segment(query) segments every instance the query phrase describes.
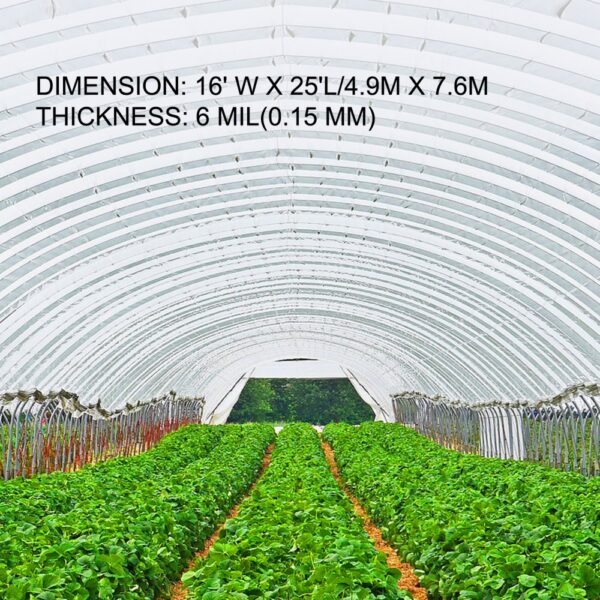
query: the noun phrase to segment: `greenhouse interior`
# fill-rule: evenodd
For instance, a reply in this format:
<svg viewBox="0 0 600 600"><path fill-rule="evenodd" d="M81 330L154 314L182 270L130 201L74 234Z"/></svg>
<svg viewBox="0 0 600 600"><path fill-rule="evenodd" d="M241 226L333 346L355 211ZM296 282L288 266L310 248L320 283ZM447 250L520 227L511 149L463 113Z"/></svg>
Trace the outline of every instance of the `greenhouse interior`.
<svg viewBox="0 0 600 600"><path fill-rule="evenodd" d="M0 15L0 600L336 600L600 600L600 1L582 0L2 0Z"/></svg>

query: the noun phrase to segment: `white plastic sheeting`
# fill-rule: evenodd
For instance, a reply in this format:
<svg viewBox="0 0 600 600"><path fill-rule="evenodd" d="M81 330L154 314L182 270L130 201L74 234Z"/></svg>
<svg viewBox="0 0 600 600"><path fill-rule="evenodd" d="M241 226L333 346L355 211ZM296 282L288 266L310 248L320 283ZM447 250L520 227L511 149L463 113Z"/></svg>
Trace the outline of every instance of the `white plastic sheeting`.
<svg viewBox="0 0 600 600"><path fill-rule="evenodd" d="M368 390L373 404L390 409L389 393L409 389L472 401L544 397L578 381L599 379L600 213L600 5L595 0L417 0L380 2L368 0L294 1L268 0L191 1L173 0L33 0L0 5L0 389L64 388L114 407L176 390L180 395L206 395L206 411L217 421L227 417L232 389L259 362L299 356L339 362ZM203 74L298 75L470 75L490 78L489 96L465 98L450 96L355 97L344 101L372 106L379 116L375 128L285 127L265 133L240 127L40 127L34 83L36 75L109 75L156 73L192 78ZM44 97L44 105L106 103L106 99ZM192 113L202 100L196 90L179 99ZM341 99L319 97L318 106L339 105ZM315 105L315 98L294 98L294 106ZM257 104L273 101L257 95L243 103ZM242 102L230 93L221 103ZM124 98L122 105L149 100Z"/></svg>
<svg viewBox="0 0 600 600"><path fill-rule="evenodd" d="M260 364L252 371L252 378L315 379L325 379L346 378L347 376L342 367L338 364L327 361L300 359L292 359L288 360L280 360L264 364Z"/></svg>

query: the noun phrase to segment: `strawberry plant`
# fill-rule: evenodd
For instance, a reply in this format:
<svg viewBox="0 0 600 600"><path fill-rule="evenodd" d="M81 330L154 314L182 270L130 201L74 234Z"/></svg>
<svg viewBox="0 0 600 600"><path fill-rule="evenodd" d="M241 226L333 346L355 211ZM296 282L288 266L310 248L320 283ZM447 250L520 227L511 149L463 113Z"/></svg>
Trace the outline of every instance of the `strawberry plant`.
<svg viewBox="0 0 600 600"><path fill-rule="evenodd" d="M87 466L74 473L55 472L25 480L19 478L0 483L0 526L5 530L13 521L19 524L25 522L36 523L38 519L50 513L59 513L67 511L86 498L93 498L115 483L120 487L126 479L132 486L151 477L158 478L174 474L192 462L206 456L218 442L224 431L224 427L184 427L164 437L159 445L140 455L127 458L116 458L91 466ZM4 550L0 546L0 560Z"/></svg>
<svg viewBox="0 0 600 600"><path fill-rule="evenodd" d="M0 534L0 597L12 600L39 598L44 600L99 599L109 598L128 600L153 598L166 591L179 574L196 549L200 547L253 481L260 467L265 449L274 436L273 428L265 424L221 427L191 426L166 437L156 448L143 455L129 459L117 459L71 474L52 474L38 481L42 496L54 489L56 497L41 503L20 522L10 504L6 525ZM72 477L77 481L69 491L80 490L81 496L66 500L57 485L57 481L69 482ZM21 482L27 490L32 491L35 479ZM16 498L20 493L16 485L6 493Z"/></svg>
<svg viewBox="0 0 600 600"><path fill-rule="evenodd" d="M432 598L486 600L536 599L545 600L600 599L600 478L587 480L579 474L564 472L525 462L485 458L444 449L414 431L395 424L371 423L356 428L345 425L328 425L323 433L334 448L339 467L346 482L403 557L424 573L421 580Z"/></svg>
<svg viewBox="0 0 600 600"><path fill-rule="evenodd" d="M347 497L335 480L327 463L317 434L311 426L304 424L293 424L285 427L279 436L270 466L248 500L244 502L237 517L227 522L218 540L206 559L201 559L193 570L184 575L184 581L189 588L191 597L205 600L262 599L270 598L280 600L303 598L322 599L377 599L410 598L408 593L399 589L397 584L400 572L389 568L384 554L376 551Z"/></svg>

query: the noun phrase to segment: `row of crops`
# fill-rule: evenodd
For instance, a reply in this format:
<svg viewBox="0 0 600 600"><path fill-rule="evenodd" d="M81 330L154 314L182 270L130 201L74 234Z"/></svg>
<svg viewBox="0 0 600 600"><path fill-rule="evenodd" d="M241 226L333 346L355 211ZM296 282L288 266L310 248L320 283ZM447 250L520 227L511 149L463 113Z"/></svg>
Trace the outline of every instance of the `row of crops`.
<svg viewBox="0 0 600 600"><path fill-rule="evenodd" d="M155 598L167 593L194 554L243 495L259 471L265 450L275 435L272 427L265 425L226 426L188 426L168 435L153 449L139 456L115 459L68 474L58 472L26 480L16 479L0 484L0 598L8 600L54 600L113 599L126 600Z"/></svg>
<svg viewBox="0 0 600 600"><path fill-rule="evenodd" d="M528 463L467 455L442 448L411 429L382 423L370 423L357 428L346 425L328 425L323 434L334 449L338 465L346 484L363 504L389 541L393 543L402 557L423 573L421 582L428 590L430 598L453 598L487 600L533 599L542 600L600 598L600 478L587 479L576 473L567 473Z"/></svg>
<svg viewBox="0 0 600 600"><path fill-rule="evenodd" d="M189 562L248 489L259 473L267 446L275 439L273 427L266 425L187 426L165 437L155 448L138 456L114 459L70 473L57 472L28 479L14 479L0 485L0 597L12 600L129 599L168 598L173 583L183 576L189 598L224 600L234 598L339 598L408 599L411 595L398 588L399 571L389 568L384 554L377 551L350 503L331 472L315 430L308 424L287 425L279 436L269 468L236 518L228 520L219 540L206 559L202 559L188 572Z"/></svg>
<svg viewBox="0 0 600 600"><path fill-rule="evenodd" d="M197 553L258 477L267 447L276 439L272 426L252 424L219 426L190 425L168 435L155 448L135 457L116 458L72 473L58 473L0 483L0 598L10 600L167 599L181 574L190 600L272 599L406 599L412 596L398 587L399 571L389 568L384 554L378 552L330 470L317 433L307 424L288 424L278 436L270 465L234 518L229 519L207 557L198 558ZM333 446L339 470L345 482L404 560L414 565L431 599L509 599L570 600L600 598L600 481L527 463L461 454L441 447L412 430L399 425L370 423L355 427L337 424L326 426L323 436Z"/></svg>
<svg viewBox="0 0 600 600"><path fill-rule="evenodd" d="M227 522L218 541L205 559L200 559L194 569L185 574L183 578L190 591L190 597L196 599L229 600L234 598L313 599L355 598L390 599L411 598L408 593L398 588L399 571L389 568L384 554L375 550L373 543L362 527L362 523L329 469L317 432L308 424L292 424L285 427L279 435L270 466L248 500L244 502L237 517Z"/></svg>

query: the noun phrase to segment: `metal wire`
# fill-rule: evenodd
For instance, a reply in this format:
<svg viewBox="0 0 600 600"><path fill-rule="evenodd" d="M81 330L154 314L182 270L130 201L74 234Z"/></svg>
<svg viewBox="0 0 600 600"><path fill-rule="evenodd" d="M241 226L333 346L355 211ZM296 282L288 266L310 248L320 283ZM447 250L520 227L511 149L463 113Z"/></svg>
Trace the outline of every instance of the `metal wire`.
<svg viewBox="0 0 600 600"><path fill-rule="evenodd" d="M524 405L492 404L470 406L451 402L443 398L431 398L416 392L407 392L393 397L395 421L412 428L447 448L488 457L509 458L533 462L569 471L578 471L587 476L600 475L600 392L596 383L571 387L552 399Z"/></svg>
<svg viewBox="0 0 600 600"><path fill-rule="evenodd" d="M174 393L112 413L104 410L99 404L89 407L81 406L76 395L63 391L46 395L35 391L0 395L0 477L6 480L17 477L25 477L55 471L73 471L87 464L98 462L116 456L130 456L150 449L166 434L186 424L202 422L204 398L177 398Z"/></svg>

